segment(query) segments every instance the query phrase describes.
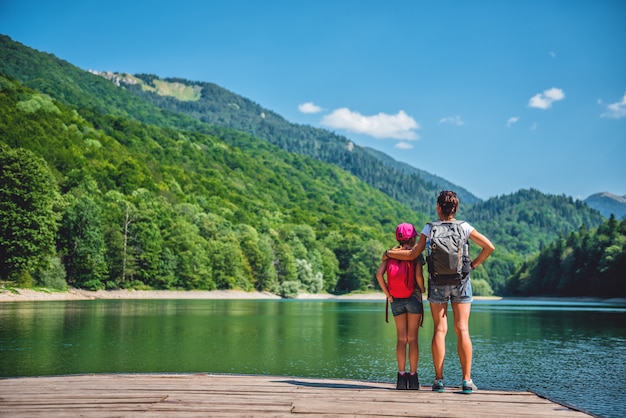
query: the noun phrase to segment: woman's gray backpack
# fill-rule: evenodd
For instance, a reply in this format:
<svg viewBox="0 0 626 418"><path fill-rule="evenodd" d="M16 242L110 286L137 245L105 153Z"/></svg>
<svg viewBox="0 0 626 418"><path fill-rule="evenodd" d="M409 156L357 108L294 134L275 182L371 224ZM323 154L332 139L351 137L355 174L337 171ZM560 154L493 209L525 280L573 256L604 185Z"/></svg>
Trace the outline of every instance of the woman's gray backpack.
<svg viewBox="0 0 626 418"><path fill-rule="evenodd" d="M470 262L468 242L464 230L461 226L465 221L442 221L429 223L431 229L427 245L427 261L430 280L437 284L457 284L467 279L470 269Z"/></svg>

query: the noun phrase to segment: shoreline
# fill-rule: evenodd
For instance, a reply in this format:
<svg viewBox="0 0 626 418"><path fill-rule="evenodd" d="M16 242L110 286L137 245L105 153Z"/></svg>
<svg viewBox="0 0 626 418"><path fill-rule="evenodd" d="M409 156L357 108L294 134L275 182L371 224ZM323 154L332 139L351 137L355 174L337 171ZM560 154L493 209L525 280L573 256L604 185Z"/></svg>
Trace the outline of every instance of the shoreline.
<svg viewBox="0 0 626 418"><path fill-rule="evenodd" d="M192 290L188 291L180 290L107 290L92 291L80 289L70 289L66 291L56 291L41 289L37 290L14 288L10 290L0 288L0 303L8 302L96 300L110 300L175 299L201 299L210 300L231 299L254 300L282 300L281 296L268 292L250 292L239 290L214 290L210 291ZM475 296L474 300L522 300L576 302L593 302L614 303L626 305L626 299L622 298L605 299L590 297L546 297L542 296L530 297L506 297L495 296L487 297ZM380 292L356 293L341 295L334 295L326 293L315 294L301 293L294 300L358 300L385 301L384 293Z"/></svg>
<svg viewBox="0 0 626 418"><path fill-rule="evenodd" d="M128 299L204 299L208 300L231 299L262 300L278 300L283 299L278 295L268 292L250 292L239 290L214 290L210 291L194 290L187 291L183 290L104 290L92 291L80 289L70 289L66 291L39 290L14 288L10 290L0 289L0 302L43 301L103 300ZM303 293L294 299L303 300L324 300L328 299L359 300L385 300L384 294L380 291L371 293L342 295L322 294L311 294Z"/></svg>

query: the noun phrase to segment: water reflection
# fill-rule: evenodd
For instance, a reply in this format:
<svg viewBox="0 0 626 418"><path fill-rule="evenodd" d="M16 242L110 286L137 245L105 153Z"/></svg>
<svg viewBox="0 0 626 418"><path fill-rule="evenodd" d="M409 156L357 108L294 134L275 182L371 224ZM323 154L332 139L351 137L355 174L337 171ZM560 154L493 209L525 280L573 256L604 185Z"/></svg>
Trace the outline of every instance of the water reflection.
<svg viewBox="0 0 626 418"><path fill-rule="evenodd" d="M25 302L0 304L0 377L63 374L123 372L209 372L340 378L392 382L395 376L395 330L392 322L385 323L384 302L356 301L143 300L139 301L113 300L109 301ZM626 369L626 306L612 304L505 300L501 301L478 301L473 305L470 325L474 346L473 378L482 389L533 390L604 416L620 416L626 389L621 381ZM420 353L419 373L423 384L429 384L433 377L430 343L432 324L427 306L426 319L419 335ZM445 372L448 383L458 385L461 379L456 349L456 339L450 322Z"/></svg>

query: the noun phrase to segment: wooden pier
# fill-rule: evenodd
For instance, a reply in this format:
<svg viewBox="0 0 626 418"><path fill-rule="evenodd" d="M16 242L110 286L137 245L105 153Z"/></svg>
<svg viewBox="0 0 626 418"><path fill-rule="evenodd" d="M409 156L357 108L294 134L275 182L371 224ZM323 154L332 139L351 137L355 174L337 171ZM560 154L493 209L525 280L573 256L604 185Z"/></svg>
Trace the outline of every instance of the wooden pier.
<svg viewBox="0 0 626 418"><path fill-rule="evenodd" d="M297 414L310 417L513 417L589 417L587 414L550 401L530 392L477 391L470 395L463 395L458 388L447 388L444 393L431 392L430 386L424 386L418 391L397 391L390 383L374 383L362 381L266 376L195 374L97 374L42 377L8 378L0 379L0 416L7 417L245 417L284 417Z"/></svg>

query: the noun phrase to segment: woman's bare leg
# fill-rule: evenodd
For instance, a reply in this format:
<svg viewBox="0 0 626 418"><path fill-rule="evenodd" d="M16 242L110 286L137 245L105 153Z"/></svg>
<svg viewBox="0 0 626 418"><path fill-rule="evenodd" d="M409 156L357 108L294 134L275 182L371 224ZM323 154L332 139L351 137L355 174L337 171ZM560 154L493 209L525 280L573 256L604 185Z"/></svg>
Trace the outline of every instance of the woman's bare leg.
<svg viewBox="0 0 626 418"><path fill-rule="evenodd" d="M473 350L469 330L469 319L471 307L471 303L452 303L452 307L454 316L454 326L457 337L457 348L463 376L463 380L470 381L471 379L472 356Z"/></svg>
<svg viewBox="0 0 626 418"><path fill-rule="evenodd" d="M430 303L434 329L431 348L432 350L433 362L436 376L434 377L437 379L443 379L443 370L445 354L445 338L448 330L447 317L447 304Z"/></svg>

